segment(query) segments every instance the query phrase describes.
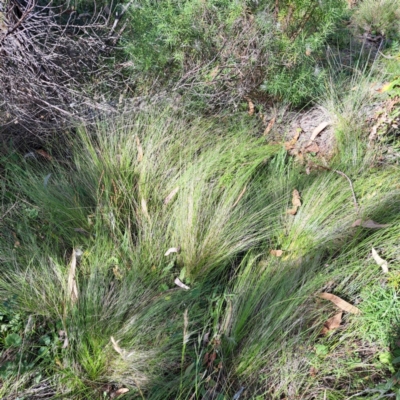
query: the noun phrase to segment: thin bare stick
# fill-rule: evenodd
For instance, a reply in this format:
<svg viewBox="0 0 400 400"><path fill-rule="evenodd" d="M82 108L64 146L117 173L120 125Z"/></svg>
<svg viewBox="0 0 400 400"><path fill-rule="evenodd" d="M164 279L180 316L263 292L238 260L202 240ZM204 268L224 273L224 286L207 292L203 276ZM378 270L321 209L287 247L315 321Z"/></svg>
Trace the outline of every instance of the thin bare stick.
<svg viewBox="0 0 400 400"><path fill-rule="evenodd" d="M346 174L341 171L337 170L332 170L335 172L344 177L348 180L351 190L354 204L356 211L359 212L359 207L355 193L352 181L351 180Z"/></svg>
<svg viewBox="0 0 400 400"><path fill-rule="evenodd" d="M17 205L17 202L15 202L0 218L0 220L3 220L8 213Z"/></svg>

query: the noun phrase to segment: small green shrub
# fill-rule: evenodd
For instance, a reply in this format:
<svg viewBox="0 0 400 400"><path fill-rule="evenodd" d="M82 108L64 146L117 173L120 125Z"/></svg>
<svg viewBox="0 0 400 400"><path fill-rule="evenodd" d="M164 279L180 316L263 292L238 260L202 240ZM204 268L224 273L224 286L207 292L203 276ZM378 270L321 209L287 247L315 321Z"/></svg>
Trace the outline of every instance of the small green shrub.
<svg viewBox="0 0 400 400"><path fill-rule="evenodd" d="M400 0L363 0L360 4L352 16L352 22L357 30L363 32L367 32L376 35L381 35L387 38L399 38L400 20Z"/></svg>
<svg viewBox="0 0 400 400"><path fill-rule="evenodd" d="M277 6L275 1L267 0L256 2L217 0L196 1L177 0L160 3L148 0L131 6L129 17L131 22L131 32L125 35L125 50L132 63L132 70L139 80L146 79L138 74L145 72L150 80L157 77L158 84L169 84L177 91L206 108L225 107L230 104L237 104L244 96L255 92L288 101L297 106L309 101L321 90L324 76L320 60L324 44L344 12L344 1L332 0L321 2L310 0L282 1Z"/></svg>

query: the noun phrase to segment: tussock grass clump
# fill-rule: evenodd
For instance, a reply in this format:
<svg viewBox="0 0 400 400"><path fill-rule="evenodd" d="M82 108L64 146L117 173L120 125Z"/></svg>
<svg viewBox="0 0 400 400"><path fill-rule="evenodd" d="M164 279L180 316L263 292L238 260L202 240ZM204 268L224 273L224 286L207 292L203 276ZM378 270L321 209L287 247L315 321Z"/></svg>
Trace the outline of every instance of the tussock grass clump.
<svg viewBox="0 0 400 400"><path fill-rule="evenodd" d="M400 220L396 211L400 203L395 169L365 171L353 180L358 209L354 208L352 191L345 177L327 169L306 174L288 158L284 150L257 137L248 123L228 119L191 119L168 109L112 121L100 121L95 132L82 130L70 143L71 159L46 161L19 158L17 163L2 162L4 180L2 193L3 207L0 270L0 314L8 326L1 332L1 357L9 356L0 371L3 384L0 393L29 396L36 381L40 391L74 399L113 397L118 388L128 388L130 398L162 399L229 398L240 392L244 398L279 398L320 394L320 384L309 374L310 366L320 370L321 381L329 372L322 368L321 346L326 357L333 357L343 338L360 338L366 330L371 341L377 332L367 308L362 317L345 315L340 329L325 337L319 336L323 325L335 309L316 295L327 290L354 303L367 283L372 285L381 272L368 255L372 245L389 257L395 257ZM345 385L350 366L338 355L333 390ZM373 363L370 359L357 372L361 378L349 388L352 394L372 383L362 380ZM391 226L375 230L352 225L356 219L371 219ZM294 216L288 213L294 188L300 192L301 204ZM183 289L175 284L177 278L190 289ZM394 313L389 313L385 323L392 323ZM278 258L270 250L283 250ZM10 322L18 314L20 323Z"/></svg>

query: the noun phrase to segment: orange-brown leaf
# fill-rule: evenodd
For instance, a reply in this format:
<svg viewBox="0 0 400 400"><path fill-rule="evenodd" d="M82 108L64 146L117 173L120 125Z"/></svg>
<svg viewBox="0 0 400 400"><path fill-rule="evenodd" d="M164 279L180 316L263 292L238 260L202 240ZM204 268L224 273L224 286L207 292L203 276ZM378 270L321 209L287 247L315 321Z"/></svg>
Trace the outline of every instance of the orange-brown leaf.
<svg viewBox="0 0 400 400"><path fill-rule="evenodd" d="M119 395L129 392L129 389L127 388L122 388L118 389L115 393L115 395L119 396Z"/></svg>
<svg viewBox="0 0 400 400"><path fill-rule="evenodd" d="M268 134L271 130L275 123L276 119L276 117L273 117L269 122L263 134L264 136L268 135Z"/></svg>
<svg viewBox="0 0 400 400"><path fill-rule="evenodd" d="M248 114L251 116L254 114L255 109L254 104L250 98L249 97L245 97L244 96L245 100L247 100L249 108Z"/></svg>
<svg viewBox="0 0 400 400"><path fill-rule="evenodd" d="M137 161L140 162L143 160L143 155L144 157L143 151L142 144L141 146L140 140L138 136L136 136L137 152Z"/></svg>
<svg viewBox="0 0 400 400"><path fill-rule="evenodd" d="M360 314L361 312L358 308L354 306L337 296L330 293L325 293L325 292L318 295L322 298L330 301L334 303L336 306L345 311L354 314Z"/></svg>
<svg viewBox="0 0 400 400"><path fill-rule="evenodd" d="M329 331L336 329L340 326L342 318L343 312L339 312L332 317L328 319L325 323L323 329L322 327L321 333L322 335L326 335Z"/></svg>
<svg viewBox="0 0 400 400"><path fill-rule="evenodd" d="M305 153L318 153L320 149L319 150L319 146L315 143L313 143L311 144L305 148Z"/></svg>
<svg viewBox="0 0 400 400"><path fill-rule="evenodd" d="M296 131L295 135L293 137L290 141L284 143L285 149L288 151L293 149L299 137L302 130L301 128L297 128Z"/></svg>
<svg viewBox="0 0 400 400"><path fill-rule="evenodd" d="M294 207L292 208L287 210L287 214L294 215L296 215L298 207Z"/></svg>
<svg viewBox="0 0 400 400"><path fill-rule="evenodd" d="M41 149L37 150L36 149L36 153L40 155L50 161L52 160L52 156L48 154L45 150Z"/></svg>
<svg viewBox="0 0 400 400"><path fill-rule="evenodd" d="M295 207L300 207L301 205L301 198L299 193L297 189L294 189L292 193L292 205Z"/></svg>

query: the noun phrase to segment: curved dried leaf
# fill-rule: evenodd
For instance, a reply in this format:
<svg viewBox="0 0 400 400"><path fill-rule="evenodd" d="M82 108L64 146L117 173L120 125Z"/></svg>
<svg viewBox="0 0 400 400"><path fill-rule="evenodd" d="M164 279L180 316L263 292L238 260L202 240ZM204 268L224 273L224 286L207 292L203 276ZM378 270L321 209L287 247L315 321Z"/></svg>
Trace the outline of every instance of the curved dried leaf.
<svg viewBox="0 0 400 400"><path fill-rule="evenodd" d="M124 394L130 391L129 390L128 388L120 388L122 389L118 389L115 393L115 395L119 395Z"/></svg>
<svg viewBox="0 0 400 400"><path fill-rule="evenodd" d="M246 97L245 98L248 102L249 109L248 113L251 117L253 115L255 110L254 103L252 102L250 98Z"/></svg>
<svg viewBox="0 0 400 400"><path fill-rule="evenodd" d="M190 287L181 282L179 278L176 278L174 282L175 284L183 289L188 290L190 289Z"/></svg>
<svg viewBox="0 0 400 400"><path fill-rule="evenodd" d="M140 140L138 136L136 136L137 152L138 152L137 161L140 162L143 160L143 155L144 157L143 150L143 149L141 145Z"/></svg>
<svg viewBox="0 0 400 400"><path fill-rule="evenodd" d="M40 149L35 151L37 152L36 153L40 155L46 159L50 161L52 160L52 156L45 151L46 150Z"/></svg>
<svg viewBox="0 0 400 400"><path fill-rule="evenodd" d="M173 253L179 253L180 251L180 246L176 247L173 247L168 249L166 253L163 255L167 256Z"/></svg>
<svg viewBox="0 0 400 400"><path fill-rule="evenodd" d="M377 223L371 219L364 221L361 219L357 219L352 225L352 227L356 227L359 226L367 228L376 229L389 227L391 225L389 224L383 224Z"/></svg>
<svg viewBox="0 0 400 400"><path fill-rule="evenodd" d="M273 117L269 122L263 134L264 136L268 135L269 131L270 132L274 125L276 120L276 117Z"/></svg>
<svg viewBox="0 0 400 400"><path fill-rule="evenodd" d="M324 299L329 300L332 302L341 309L347 312L354 314L360 314L361 312L358 308L354 306L337 296L330 293L321 293L319 296Z"/></svg>
<svg viewBox="0 0 400 400"><path fill-rule="evenodd" d="M115 351L121 355L125 354L124 353L123 349L119 346L117 341L111 336L110 339L112 344Z"/></svg>
<svg viewBox="0 0 400 400"><path fill-rule="evenodd" d="M74 248L73 250L68 277L67 286L67 295L72 304L75 304L78 299L78 293L76 281L75 277L76 273L76 259L77 261L76 252Z"/></svg>
<svg viewBox="0 0 400 400"><path fill-rule="evenodd" d="M145 216L149 221L150 219L150 217L148 212L147 203L145 199L143 197L141 200L141 205L142 211Z"/></svg>
<svg viewBox="0 0 400 400"><path fill-rule="evenodd" d="M372 255L377 265L381 266L382 270L384 273L388 273L389 272L388 267L388 262L380 257L379 255L373 247L372 248Z"/></svg>
<svg viewBox="0 0 400 400"><path fill-rule="evenodd" d="M232 207L233 208L237 205L245 193L247 188L246 185L239 195Z"/></svg>
<svg viewBox="0 0 400 400"><path fill-rule="evenodd" d="M179 186L177 187L171 191L168 195L164 200L164 204L167 205L175 196L178 192L179 190Z"/></svg>
<svg viewBox="0 0 400 400"><path fill-rule="evenodd" d="M322 327L321 333L322 335L326 335L329 331L336 329L340 326L342 318L343 312L339 312L332 317L328 319L325 323L323 329Z"/></svg>
<svg viewBox="0 0 400 400"><path fill-rule="evenodd" d="M300 207L301 205L301 198L299 193L298 190L294 189L292 193L292 205L295 207Z"/></svg>

